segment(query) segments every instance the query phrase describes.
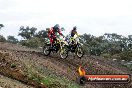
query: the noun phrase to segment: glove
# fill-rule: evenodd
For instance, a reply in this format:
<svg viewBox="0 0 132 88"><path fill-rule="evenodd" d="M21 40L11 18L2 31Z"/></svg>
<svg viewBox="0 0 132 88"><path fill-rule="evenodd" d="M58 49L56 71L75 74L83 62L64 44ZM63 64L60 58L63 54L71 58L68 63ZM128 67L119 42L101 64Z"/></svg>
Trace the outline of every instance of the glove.
<svg viewBox="0 0 132 88"><path fill-rule="evenodd" d="M64 38L65 38L64 34L63 37Z"/></svg>

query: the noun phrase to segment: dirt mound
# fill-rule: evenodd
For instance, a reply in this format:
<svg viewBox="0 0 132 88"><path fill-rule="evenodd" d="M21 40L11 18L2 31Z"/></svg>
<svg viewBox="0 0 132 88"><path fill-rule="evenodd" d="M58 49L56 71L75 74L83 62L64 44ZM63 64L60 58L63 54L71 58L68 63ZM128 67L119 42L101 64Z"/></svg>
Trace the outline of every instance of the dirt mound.
<svg viewBox="0 0 132 88"><path fill-rule="evenodd" d="M0 88L34 88L28 85L26 85L16 80L12 79L9 78L2 75L0 75Z"/></svg>
<svg viewBox="0 0 132 88"><path fill-rule="evenodd" d="M80 58L70 56L66 59L60 59L58 55L56 54L52 54L51 56L45 57L41 52L41 50L31 49L23 47L19 45L4 43L0 43L1 44L0 49L1 52L0 53L1 58L0 59L0 66L3 68L0 68L0 74L2 74L20 81L24 83L34 85L39 85L35 83L37 83L41 84L41 83L46 85L47 87L52 88L72 88L75 86L71 86L71 83L77 86L74 88L81 88L79 87L88 88L130 88L132 87L132 83L126 84L87 84L84 86L79 86L76 82L77 79L79 75L78 73L78 69L80 65L84 66L85 69L87 74L129 74L127 73L132 74L132 72L130 71L126 68L117 63L111 61L111 60L93 56L89 57L85 55L82 59L78 59ZM52 78L55 79L51 84L50 81ZM45 78L50 77L47 79ZM61 84L60 82L61 80Z"/></svg>
<svg viewBox="0 0 132 88"><path fill-rule="evenodd" d="M12 54L7 52L0 52L0 68L1 66L0 70L0 74L2 74L3 75L11 78L19 81L28 85L35 86L36 87L47 88L45 86L38 83L31 79L27 76L26 76L21 68L22 67L18 67L20 66L16 63L15 64L15 60L13 58Z"/></svg>

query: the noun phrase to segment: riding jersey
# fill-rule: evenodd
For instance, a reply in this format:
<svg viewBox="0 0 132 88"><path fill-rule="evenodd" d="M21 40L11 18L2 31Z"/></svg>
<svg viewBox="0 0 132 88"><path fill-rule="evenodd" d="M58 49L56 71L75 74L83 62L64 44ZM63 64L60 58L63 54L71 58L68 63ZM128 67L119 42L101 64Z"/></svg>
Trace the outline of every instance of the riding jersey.
<svg viewBox="0 0 132 88"><path fill-rule="evenodd" d="M78 37L78 34L76 30L72 30L71 33L71 37L74 37L75 33Z"/></svg>
<svg viewBox="0 0 132 88"><path fill-rule="evenodd" d="M61 34L63 37L63 35L60 30L60 29L57 31L54 30L53 27L48 31L48 36L49 38L54 37L58 36L57 35L58 32L60 36Z"/></svg>
<svg viewBox="0 0 132 88"><path fill-rule="evenodd" d="M60 29L56 31L55 31L53 27L48 31L48 37L50 38L50 42L52 46L57 38L58 36L58 38L60 37L56 34L59 33L59 35L60 35L64 36L63 35L60 30Z"/></svg>

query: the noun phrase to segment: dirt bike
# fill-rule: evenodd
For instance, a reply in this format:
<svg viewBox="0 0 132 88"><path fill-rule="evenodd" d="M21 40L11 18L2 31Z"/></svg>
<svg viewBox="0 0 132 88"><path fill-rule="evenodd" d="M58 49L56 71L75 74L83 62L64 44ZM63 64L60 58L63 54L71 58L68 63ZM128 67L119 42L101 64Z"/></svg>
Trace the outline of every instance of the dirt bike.
<svg viewBox="0 0 132 88"><path fill-rule="evenodd" d="M52 53L57 52L55 53L59 52L60 58L65 59L68 57L68 50L66 44L66 42L62 39L56 39L55 42L51 48L51 46L50 42L46 42L44 47L43 48L43 54L46 56L50 55L51 52L54 52Z"/></svg>
<svg viewBox="0 0 132 88"><path fill-rule="evenodd" d="M79 42L79 37L75 38L70 38L70 42L67 44L69 44L68 47L68 52L71 52L76 54L79 58L83 57L84 53L84 51L82 47L82 43Z"/></svg>

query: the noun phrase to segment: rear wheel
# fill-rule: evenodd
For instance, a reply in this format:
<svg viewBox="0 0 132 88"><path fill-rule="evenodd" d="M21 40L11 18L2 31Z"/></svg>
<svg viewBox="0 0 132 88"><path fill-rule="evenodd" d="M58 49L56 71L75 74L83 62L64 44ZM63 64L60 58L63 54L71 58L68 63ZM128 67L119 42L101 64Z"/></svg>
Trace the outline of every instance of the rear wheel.
<svg viewBox="0 0 132 88"><path fill-rule="evenodd" d="M50 55L51 51L50 49L50 45L45 45L43 48L43 54L46 56Z"/></svg>

